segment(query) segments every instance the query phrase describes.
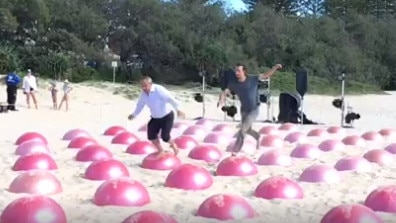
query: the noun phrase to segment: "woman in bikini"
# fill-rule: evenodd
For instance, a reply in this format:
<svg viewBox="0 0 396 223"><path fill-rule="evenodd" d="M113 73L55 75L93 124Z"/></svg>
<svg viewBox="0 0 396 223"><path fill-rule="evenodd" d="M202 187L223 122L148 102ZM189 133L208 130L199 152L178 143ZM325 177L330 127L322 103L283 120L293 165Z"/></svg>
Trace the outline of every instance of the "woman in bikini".
<svg viewBox="0 0 396 223"><path fill-rule="evenodd" d="M64 101L65 104L65 109L66 107L65 111L68 111L69 107L69 94L72 90L72 86L71 88L69 81L66 79L64 82L63 88L62 89L64 93L64 94L58 108L60 110L63 104Z"/></svg>
<svg viewBox="0 0 396 223"><path fill-rule="evenodd" d="M54 82L51 82L51 86L49 90L50 90L53 104L53 109L56 110L58 109L57 96L58 91L57 86L57 85L56 81L52 81Z"/></svg>

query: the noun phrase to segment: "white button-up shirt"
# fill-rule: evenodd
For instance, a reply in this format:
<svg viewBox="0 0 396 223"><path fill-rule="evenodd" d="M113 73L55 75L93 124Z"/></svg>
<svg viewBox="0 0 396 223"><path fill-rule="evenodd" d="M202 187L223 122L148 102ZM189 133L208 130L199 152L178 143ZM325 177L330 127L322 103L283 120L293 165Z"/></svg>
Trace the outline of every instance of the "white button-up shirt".
<svg viewBox="0 0 396 223"><path fill-rule="evenodd" d="M169 114L172 110L172 106L176 110L178 111L179 105L175 99L168 90L164 87L160 85L156 84L152 84L150 91L148 94L144 92L141 93L139 98L134 113L133 111L133 116L135 117L140 114L146 104L149 107L152 118L162 118Z"/></svg>
<svg viewBox="0 0 396 223"><path fill-rule="evenodd" d="M28 75L23 78L23 80L22 87L25 93L26 92L30 92L31 89L36 90L37 90L38 87L37 86L36 78L32 75Z"/></svg>

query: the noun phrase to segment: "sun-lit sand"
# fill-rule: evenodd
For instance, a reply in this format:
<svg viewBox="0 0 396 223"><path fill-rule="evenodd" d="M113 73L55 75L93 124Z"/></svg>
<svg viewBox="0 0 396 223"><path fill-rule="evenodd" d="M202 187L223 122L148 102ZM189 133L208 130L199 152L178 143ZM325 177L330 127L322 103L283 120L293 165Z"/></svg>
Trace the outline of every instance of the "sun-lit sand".
<svg viewBox="0 0 396 223"><path fill-rule="evenodd" d="M26 195L9 193L7 189L12 181L19 174L10 169L18 157L14 153L16 140L23 132L34 131L42 133L48 140L58 167L54 172L62 183L64 191L59 194L50 196L62 205L67 214L68 222L120 222L134 212L147 209L165 212L172 215L181 223L219 222L194 216L195 211L206 198L217 193L226 193L244 196L257 212L258 217L253 219L236 220L228 222L284 223L292 221L297 223L318 222L329 209L339 204L363 202L369 192L378 186L396 184L396 162L383 168L373 163L373 172L361 173L350 171L342 172L342 181L336 184L316 183L300 183L306 193L303 200L266 200L253 197L252 192L261 181L271 176L282 175L297 180L301 172L307 167L313 164L327 164L333 166L337 160L347 155L362 155L370 149L382 149L391 142L396 142L396 138L375 142L368 142L364 148L347 147L343 150L325 153L319 158L314 160L304 159L296 159L292 167L258 166L259 174L248 177L214 177L214 183L211 188L201 191L185 191L163 187L168 171L146 170L138 167L144 156L125 154L126 146L111 145L111 137L102 136L104 130L113 125L121 125L145 140L145 133L137 130L149 120L149 114L147 108L135 121L127 121L127 115L133 110L135 102L121 95L127 93L138 95L124 86L109 84L91 84L73 85L69 112L52 110L50 93L42 83L38 95L39 109L27 109L24 96L19 92L17 106L20 111L0 115L0 146L1 150L0 211L13 200ZM88 131L103 145L109 148L116 158L127 164L132 179L139 181L146 186L153 202L143 207L99 207L94 205L91 200L100 182L86 180L82 176L88 164L74 161L76 150L66 148L68 142L60 140L65 132L74 128L82 128ZM349 134L361 134L367 131L377 131L383 128L396 128L396 95L381 95L348 96L347 100L362 117L355 124L356 128L347 130L345 135L329 137L341 138ZM306 134L310 129L340 124L340 112L330 104L334 97L325 96L307 95L304 104L304 110L309 119L327 124L323 126L303 126L298 130ZM195 123L192 119L202 115L201 105L192 99L193 90L173 87L173 92L180 101L188 119L182 120L190 124ZM224 114L216 107L217 97L211 94L206 101L206 117L217 123L224 123ZM212 171L217 167L187 158L188 151L183 150L179 153L182 161L201 165ZM380 213L386 222L396 222L396 215ZM265 149L253 154L246 154L256 161ZM318 144L326 138L309 138L310 143ZM0 86L1 101L5 101L5 86ZM262 111L259 119L264 121L266 108L262 105ZM289 145L282 149L288 154L293 149L293 145ZM258 121L254 128L259 129L267 124ZM279 113L276 99L274 105L274 114ZM288 132L281 132L281 137L285 136ZM234 122L226 122L235 126ZM220 149L225 150L224 145Z"/></svg>

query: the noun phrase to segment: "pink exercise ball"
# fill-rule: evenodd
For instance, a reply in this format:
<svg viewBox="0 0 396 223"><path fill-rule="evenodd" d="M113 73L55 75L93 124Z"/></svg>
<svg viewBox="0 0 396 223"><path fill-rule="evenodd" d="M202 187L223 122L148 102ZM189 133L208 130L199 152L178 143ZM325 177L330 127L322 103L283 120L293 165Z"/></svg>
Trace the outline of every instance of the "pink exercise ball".
<svg viewBox="0 0 396 223"><path fill-rule="evenodd" d="M111 179L106 181L99 186L94 194L93 203L98 206L133 206L138 207L143 206L151 202L150 196L147 190L144 185L137 181L132 180L128 178L118 178L116 179Z"/></svg>
<svg viewBox="0 0 396 223"><path fill-rule="evenodd" d="M390 185L386 186L383 186L374 190L369 194L365 200L364 205L375 211L379 212L396 213L396 185Z"/></svg>
<svg viewBox="0 0 396 223"><path fill-rule="evenodd" d="M49 155L45 153L31 153L33 154L29 154L22 156L21 156L17 159L12 168L12 170L17 171L22 171L38 169L45 170L54 170L58 168L56 163L54 159Z"/></svg>
<svg viewBox="0 0 396 223"><path fill-rule="evenodd" d="M181 165L181 161L175 154L168 152L162 153L164 154L159 154L158 152L147 155L142 162L141 167L145 169L158 170L171 170Z"/></svg>
<svg viewBox="0 0 396 223"><path fill-rule="evenodd" d="M176 220L170 215L164 213L152 211L150 210L144 210L135 213L131 215L122 221L122 223L178 223L178 221Z"/></svg>
<svg viewBox="0 0 396 223"><path fill-rule="evenodd" d="M188 135L183 135L179 136L174 139L174 143L179 147L177 148L184 149L191 149L198 145L198 141L192 136Z"/></svg>
<svg viewBox="0 0 396 223"><path fill-rule="evenodd" d="M365 141L362 137L355 135L349 135L351 136L347 136L342 139L342 141L345 145L350 146L355 146L362 147L366 145Z"/></svg>
<svg viewBox="0 0 396 223"><path fill-rule="evenodd" d="M216 145L210 144L200 144L202 145L198 145L191 150L188 155L189 158L196 160L201 160L205 161L209 163L214 163L218 162L221 158L222 157L222 153L218 148Z"/></svg>
<svg viewBox="0 0 396 223"><path fill-rule="evenodd" d="M207 130L202 126L198 125L194 125L192 126L191 126L186 129L185 130L182 135L188 135L192 136L196 138L202 138L206 136Z"/></svg>
<svg viewBox="0 0 396 223"><path fill-rule="evenodd" d="M272 135L266 135L262 137L260 144L263 147L270 147L279 148L283 147L284 143L283 139L278 136Z"/></svg>
<svg viewBox="0 0 396 223"><path fill-rule="evenodd" d="M388 145L385 147L385 150L393 154L396 154L396 143L392 143Z"/></svg>
<svg viewBox="0 0 396 223"><path fill-rule="evenodd" d="M289 143L304 143L308 142L308 139L307 138L303 133L299 132L292 132L285 136L287 137L284 138L284 142L285 141Z"/></svg>
<svg viewBox="0 0 396 223"><path fill-rule="evenodd" d="M110 150L103 146L97 144L93 144L84 147L80 150L78 151L76 155L75 160L81 162L89 162L106 159L111 159L113 156Z"/></svg>
<svg viewBox="0 0 396 223"><path fill-rule="evenodd" d="M285 123L281 125L281 127L280 125L278 129L282 131L296 131L298 128L295 124L291 123Z"/></svg>
<svg viewBox="0 0 396 223"><path fill-rule="evenodd" d="M114 136L120 133L128 131L123 127L121 126L112 126L108 128L104 131L103 135L108 136Z"/></svg>
<svg viewBox="0 0 396 223"><path fill-rule="evenodd" d="M27 132L18 137L18 138L15 143L15 145L19 145L27 141L31 141L32 140L42 142L44 144L48 144L47 140L42 134L35 132Z"/></svg>
<svg viewBox="0 0 396 223"><path fill-rule="evenodd" d="M145 124L146 125L142 125L138 130L140 132L146 132L148 130L148 126Z"/></svg>
<svg viewBox="0 0 396 223"><path fill-rule="evenodd" d="M326 213L321 220L320 223L362 223L366 222L373 223L385 223L374 211L367 207L359 204L343 204L333 208Z"/></svg>
<svg viewBox="0 0 396 223"><path fill-rule="evenodd" d="M157 148L149 141L141 141L139 140L129 145L126 150L126 153L140 155L153 153L157 151Z"/></svg>
<svg viewBox="0 0 396 223"><path fill-rule="evenodd" d="M207 119L200 119L196 121L195 124L196 125L202 126L203 127L208 130L211 129L213 129L214 125L215 126L213 122Z"/></svg>
<svg viewBox="0 0 396 223"><path fill-rule="evenodd" d="M219 124L215 126L212 130L214 132L219 132L227 134L232 134L236 131L232 128L233 127L227 124Z"/></svg>
<svg viewBox="0 0 396 223"><path fill-rule="evenodd" d="M394 129L388 128L384 128L385 129L381 129L379 132L382 136L388 138L388 137L392 137L396 136L396 130Z"/></svg>
<svg viewBox="0 0 396 223"><path fill-rule="evenodd" d="M252 142L251 140L247 140L245 139L244 143L243 143L241 151L246 152L244 153L252 154L256 152L259 148L257 148L257 142ZM227 152L233 152L235 146L236 140L232 140L229 144L226 149Z"/></svg>
<svg viewBox="0 0 396 223"><path fill-rule="evenodd" d="M336 150L342 150L346 147L345 146L341 141L334 139L329 139L321 142L318 147L321 151L328 152Z"/></svg>
<svg viewBox="0 0 396 223"><path fill-rule="evenodd" d="M258 165L262 165L267 166L271 165L276 166L291 166L293 163L292 158L289 156L282 153L283 152L277 149L274 149L263 153L259 158L257 162Z"/></svg>
<svg viewBox="0 0 396 223"><path fill-rule="evenodd" d="M312 130L308 132L307 136L310 137L324 137L328 135L328 131L327 133L326 129L318 128L314 129L312 129Z"/></svg>
<svg viewBox="0 0 396 223"><path fill-rule="evenodd" d="M252 218L256 217L255 211L249 203L243 198L239 196L227 194L217 194L211 196L205 200L203 202L199 207L196 214L197 216L206 218L222 220L240 220Z"/></svg>
<svg viewBox="0 0 396 223"><path fill-rule="evenodd" d="M208 170L202 167L196 165L190 164L182 164L174 169L170 172L166 179L165 186L171 188L186 190L203 190L207 189L212 186L213 182L212 176Z"/></svg>
<svg viewBox="0 0 396 223"><path fill-rule="evenodd" d="M295 181L291 179L281 176L275 176L267 179L261 182L256 188L254 194L255 197L271 200L272 199L302 199L304 196L304 192L302 187Z"/></svg>
<svg viewBox="0 0 396 223"><path fill-rule="evenodd" d="M32 195L18 198L7 205L1 214L0 219L0 223L41 223L45 222L52 223L68 223L67 218L65 213L63 209L56 201L49 197L41 195Z"/></svg>
<svg viewBox="0 0 396 223"><path fill-rule="evenodd" d="M79 128L70 130L64 134L63 138L61 139L69 141L79 137L84 137L89 138L91 137L89 133L86 131L82 129L77 129Z"/></svg>
<svg viewBox="0 0 396 223"><path fill-rule="evenodd" d="M173 125L173 129L177 129L184 130L187 128L188 128L189 125L187 123L181 122L175 122Z"/></svg>
<svg viewBox="0 0 396 223"><path fill-rule="evenodd" d="M61 193L63 189L61 184L57 177L50 172L46 170L29 170L22 173L15 178L11 183L9 187L9 192L16 193L36 194L43 195L51 195Z"/></svg>
<svg viewBox="0 0 396 223"><path fill-rule="evenodd" d="M114 179L122 177L129 177L129 172L126 166L120 161L113 159L108 159L104 160L98 160L93 162L89 165L85 171L84 175L86 179L90 180L99 181Z"/></svg>
<svg viewBox="0 0 396 223"><path fill-rule="evenodd" d="M336 126L332 126L327 128L327 132L331 134L344 134L345 132L345 131L342 127Z"/></svg>
<svg viewBox="0 0 396 223"><path fill-rule="evenodd" d="M68 148L75 149L80 149L89 145L96 145L97 143L98 142L94 139L86 137L78 137L71 140L68 145Z"/></svg>
<svg viewBox="0 0 396 223"><path fill-rule="evenodd" d="M349 170L360 172L368 172L372 170L372 167L369 161L360 156L347 156L343 158L342 158L336 162L335 166L334 166L336 170L341 171L351 171Z"/></svg>
<svg viewBox="0 0 396 223"><path fill-rule="evenodd" d="M265 126L260 129L259 133L265 135L275 135L279 134L279 130L274 126L270 125L266 126Z"/></svg>
<svg viewBox="0 0 396 223"><path fill-rule="evenodd" d="M385 150L381 149L375 149L367 152L362 156L370 162L375 163L376 163L382 166L386 166L391 165L394 161L394 159L393 154Z"/></svg>
<svg viewBox="0 0 396 223"><path fill-rule="evenodd" d="M113 137L112 141L110 142L113 144L129 145L139 140L137 136L132 133L128 132L122 132Z"/></svg>
<svg viewBox="0 0 396 223"><path fill-rule="evenodd" d="M322 151L317 147L311 144L302 144L298 145L291 151L290 156L296 158L301 158L316 159L320 157L322 153Z"/></svg>
<svg viewBox="0 0 396 223"><path fill-rule="evenodd" d="M230 136L223 133L219 133L213 132L205 136L206 137L202 140L206 143L211 143L215 144L224 145L228 144L229 142L232 138Z"/></svg>
<svg viewBox="0 0 396 223"><path fill-rule="evenodd" d="M379 141L383 140L383 138L381 134L377 132L373 131L368 131L370 132L363 133L361 137L366 140L369 141Z"/></svg>
<svg viewBox="0 0 396 223"><path fill-rule="evenodd" d="M341 178L339 172L334 168L326 165L322 165L318 164L319 165L313 165L305 169L301 174L299 178L299 180L303 182L316 183L322 182L325 183L336 183L340 182Z"/></svg>
<svg viewBox="0 0 396 223"><path fill-rule="evenodd" d="M17 155L25 155L33 153L50 153L50 150L47 145L40 141L30 140L31 141L27 141L17 146L15 153Z"/></svg>
<svg viewBox="0 0 396 223"><path fill-rule="evenodd" d="M218 165L216 169L216 175L219 176L249 176L254 175L258 173L258 171L257 167L252 160L246 157L238 156L230 156L230 157L223 159Z"/></svg>

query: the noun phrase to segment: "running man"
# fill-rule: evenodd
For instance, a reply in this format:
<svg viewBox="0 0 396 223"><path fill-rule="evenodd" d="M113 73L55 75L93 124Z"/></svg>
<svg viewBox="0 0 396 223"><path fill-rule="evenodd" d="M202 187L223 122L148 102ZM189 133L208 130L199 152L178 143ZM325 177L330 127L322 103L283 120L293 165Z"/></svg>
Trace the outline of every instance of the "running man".
<svg viewBox="0 0 396 223"><path fill-rule="evenodd" d="M259 104L260 106L258 91L258 82L260 79L264 79L268 78L274 74L278 70L282 68L282 64L277 64L268 71L264 73L257 76L248 75L246 66L242 64L236 64L235 71L236 81L230 81L227 86L221 94L218 105L219 107L223 106L225 102L226 96L231 94L232 91L237 95L240 101L241 105L240 109L241 115L241 119L240 128L237 134L237 138L231 155L235 156L242 148L246 134L253 136L256 140L258 150L260 146L259 138L260 140L260 134L256 131L252 129L252 125L256 120L259 114Z"/></svg>
<svg viewBox="0 0 396 223"><path fill-rule="evenodd" d="M142 90L135 109L133 113L127 117L130 120L132 120L138 116L146 104L150 108L151 118L148 124L147 132L147 136L149 140L153 143L158 150L159 154L160 155L164 154L164 150L158 138L159 133L161 132L161 139L165 142L169 143L176 156L178 152L178 148L176 144L172 141L171 136L171 130L172 130L175 117L174 116L174 112L172 110L172 106L176 111L178 117L184 118L185 114L179 109L179 104L171 94L166 88L158 84L154 84L151 78L145 75L140 82Z"/></svg>

